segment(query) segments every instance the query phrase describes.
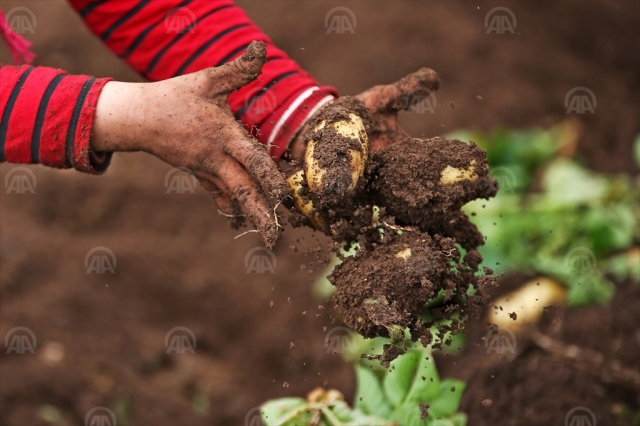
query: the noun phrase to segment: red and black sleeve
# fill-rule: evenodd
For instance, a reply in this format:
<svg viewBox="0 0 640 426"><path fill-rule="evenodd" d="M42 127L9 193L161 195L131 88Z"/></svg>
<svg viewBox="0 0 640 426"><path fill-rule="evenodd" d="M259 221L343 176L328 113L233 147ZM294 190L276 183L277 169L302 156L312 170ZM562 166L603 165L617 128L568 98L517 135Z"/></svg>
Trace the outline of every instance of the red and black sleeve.
<svg viewBox="0 0 640 426"><path fill-rule="evenodd" d="M261 40L267 44L267 60L259 79L229 95L229 104L234 114L258 140L266 144L272 157L279 158L286 150L290 141L309 116L323 104L337 96L336 89L320 85L294 61L274 45L270 39L253 23L241 9L230 0L69 0L94 34L106 43L109 48L143 76L152 81L167 79L213 66L219 66L240 56L252 40Z"/></svg>
<svg viewBox="0 0 640 426"><path fill-rule="evenodd" d="M68 75L62 70L44 67L16 66L4 66L0 63L0 146L0 162L40 164L58 168L72 168L89 173L97 174L103 172L109 164L111 153L94 153L90 147L90 139L97 101L103 87L111 78L98 78L82 75Z"/></svg>

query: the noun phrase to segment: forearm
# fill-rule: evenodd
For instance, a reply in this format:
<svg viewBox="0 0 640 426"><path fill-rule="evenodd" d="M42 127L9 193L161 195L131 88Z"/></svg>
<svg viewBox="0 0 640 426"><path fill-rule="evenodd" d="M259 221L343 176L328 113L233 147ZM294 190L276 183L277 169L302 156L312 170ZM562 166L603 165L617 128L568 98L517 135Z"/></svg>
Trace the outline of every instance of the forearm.
<svg viewBox="0 0 640 426"><path fill-rule="evenodd" d="M99 154L93 151L89 143L97 102L103 87L109 80L80 75L76 76L69 75L60 70L45 67L11 66L0 66L0 151L0 160L15 163L41 164L58 168L74 168L89 173L101 173L109 164L110 154Z"/></svg>

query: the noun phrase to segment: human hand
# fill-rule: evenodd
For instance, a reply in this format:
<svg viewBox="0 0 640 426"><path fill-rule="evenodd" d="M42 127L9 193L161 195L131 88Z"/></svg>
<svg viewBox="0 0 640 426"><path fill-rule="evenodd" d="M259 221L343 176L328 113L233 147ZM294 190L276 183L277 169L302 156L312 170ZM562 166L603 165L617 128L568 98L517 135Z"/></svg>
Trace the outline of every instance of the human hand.
<svg viewBox="0 0 640 426"><path fill-rule="evenodd" d="M252 42L241 57L225 65L154 83L132 83L108 82L99 97L91 140L91 148L98 152L121 151L145 151L172 165L189 169L212 196L221 212L232 219L233 224L240 226L246 216L255 226L268 247L272 247L281 233L274 210L289 191L282 175L262 144L249 135L233 116L227 102L229 93L251 82L258 76L265 61L266 49L263 42Z"/></svg>
<svg viewBox="0 0 640 426"><path fill-rule="evenodd" d="M424 98L424 94L436 91L439 87L440 81L436 72L428 68L423 68L406 76L394 83L386 85L377 85L355 96L359 100L363 103L368 110L372 119L369 134L370 151L375 152L383 149L392 143L412 138L399 125L397 120L399 111L403 110L407 111L416 103ZM306 142L303 138L309 126L305 125L298 133L291 145L290 152L292 158L301 161L304 156ZM331 102L322 108L331 108ZM307 123L314 123L313 116Z"/></svg>

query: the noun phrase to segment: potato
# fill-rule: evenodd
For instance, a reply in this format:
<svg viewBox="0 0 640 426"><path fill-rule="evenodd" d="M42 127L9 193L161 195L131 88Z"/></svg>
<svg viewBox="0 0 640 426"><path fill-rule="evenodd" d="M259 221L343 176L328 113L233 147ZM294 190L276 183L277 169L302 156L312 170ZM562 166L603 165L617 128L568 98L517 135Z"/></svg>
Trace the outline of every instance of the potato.
<svg viewBox="0 0 640 426"><path fill-rule="evenodd" d="M361 150L349 149L350 158L351 182L347 188L352 191L356 186L364 171L369 151L369 144L368 137L363 119L354 113L349 113L349 119L334 122L329 124L338 134L347 138L360 140L361 146ZM316 158L314 158L314 152L317 145L324 142L318 140L310 139L307 144L304 165L304 169L309 188L312 192L316 193L322 190L327 171L322 168ZM314 129L314 134L327 126L327 120L322 120Z"/></svg>
<svg viewBox="0 0 640 426"><path fill-rule="evenodd" d="M508 328L515 331L529 324L534 324L538 321L542 314L544 307L557 303L564 303L565 298L566 288L559 282L553 279L545 277L542 277L529 281L518 289L500 298L493 303L495 307L502 307L502 310L498 309L492 309L488 316L488 321L504 328ZM518 315L515 321L508 316L514 312Z"/></svg>
<svg viewBox="0 0 640 426"><path fill-rule="evenodd" d="M323 229L323 222L316 210L311 200L305 201L299 193L299 190L303 189L303 184L305 180L305 175L303 169L297 171L288 177L287 180L296 209L302 214L307 217L314 228L321 230Z"/></svg>
<svg viewBox="0 0 640 426"><path fill-rule="evenodd" d="M472 160L469 167L467 169L461 168L456 168L449 165L444 169L442 170L439 182L441 184L453 184L465 180L474 181L479 177L475 171L475 167L476 161Z"/></svg>

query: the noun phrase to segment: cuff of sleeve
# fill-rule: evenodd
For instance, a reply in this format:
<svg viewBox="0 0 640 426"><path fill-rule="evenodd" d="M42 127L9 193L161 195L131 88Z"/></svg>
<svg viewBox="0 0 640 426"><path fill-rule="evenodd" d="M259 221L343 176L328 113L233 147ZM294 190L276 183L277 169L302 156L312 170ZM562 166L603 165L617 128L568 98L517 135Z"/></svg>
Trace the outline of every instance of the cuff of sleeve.
<svg viewBox="0 0 640 426"><path fill-rule="evenodd" d="M113 80L110 78L101 78L94 80L87 90L85 99L81 107L72 147L71 166L77 170L91 174L101 174L106 170L110 163L113 152L96 152L90 147L90 142L97 104L98 99L105 84Z"/></svg>
<svg viewBox="0 0 640 426"><path fill-rule="evenodd" d="M259 126L258 140L266 145L268 152L275 161L278 161L288 149L290 143L309 118L323 105L333 100L338 97L338 93L335 88L327 86L312 86L299 91L290 96L289 100L278 107L270 117Z"/></svg>

